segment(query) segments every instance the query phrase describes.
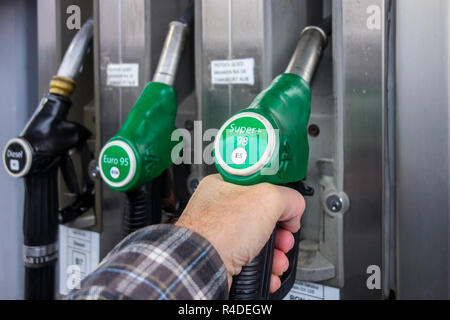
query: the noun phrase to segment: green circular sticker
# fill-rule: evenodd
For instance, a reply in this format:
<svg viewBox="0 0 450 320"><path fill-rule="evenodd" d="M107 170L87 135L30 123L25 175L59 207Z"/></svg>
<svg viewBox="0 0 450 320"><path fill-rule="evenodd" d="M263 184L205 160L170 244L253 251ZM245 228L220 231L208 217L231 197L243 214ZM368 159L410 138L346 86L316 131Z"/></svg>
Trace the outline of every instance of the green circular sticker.
<svg viewBox="0 0 450 320"><path fill-rule="evenodd" d="M121 141L112 141L104 147L100 155L99 164L102 177L106 183L114 187L123 187L132 180L135 172L135 159L133 151L128 145Z"/></svg>
<svg viewBox="0 0 450 320"><path fill-rule="evenodd" d="M223 169L233 174L239 174L244 175L251 174L265 166L270 159L274 145L273 140L274 129L266 118L258 114L249 112L245 112L235 116L226 122L219 132L218 138L216 142L215 151L216 159Z"/></svg>

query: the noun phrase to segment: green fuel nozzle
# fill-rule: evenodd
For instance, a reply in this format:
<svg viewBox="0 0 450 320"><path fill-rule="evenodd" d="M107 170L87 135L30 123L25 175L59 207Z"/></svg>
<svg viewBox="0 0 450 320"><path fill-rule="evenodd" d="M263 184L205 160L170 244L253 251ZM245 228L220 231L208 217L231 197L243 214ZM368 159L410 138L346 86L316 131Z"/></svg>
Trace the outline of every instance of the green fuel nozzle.
<svg viewBox="0 0 450 320"><path fill-rule="evenodd" d="M242 185L251 185L266 182L278 184L302 180L306 175L309 152L306 127L309 120L311 93L308 83L297 75L288 73L279 76L273 81L269 88L263 91L252 103L248 108L231 117L219 131L214 150L215 163L219 172L226 181Z"/></svg>
<svg viewBox="0 0 450 320"><path fill-rule="evenodd" d="M321 53L327 42L327 35L320 27L306 27L302 33L298 45L285 73L275 78L269 87L260 93L254 100L249 107L232 116L221 128L218 133L214 148L214 156L216 168L226 181L242 185L251 185L263 182L278 184L298 181L305 178L308 164L309 148L307 134L307 127L310 115L311 93L310 82L320 58Z"/></svg>
<svg viewBox="0 0 450 320"><path fill-rule="evenodd" d="M169 85L158 82L152 82L147 85L119 131L103 148L99 157L99 162L101 175L106 184L111 188L118 191L129 191L133 190L157 177L172 164L171 155L173 144L171 140L171 134L175 128L174 124L177 110L176 91Z"/></svg>
<svg viewBox="0 0 450 320"><path fill-rule="evenodd" d="M269 87L258 95L249 107L232 116L219 130L214 147L214 157L216 168L226 181L241 185L250 185L266 182L281 185L305 180L308 166L309 149L307 133L307 126L310 118L311 96L310 83L320 59L323 50L327 43L327 34L331 32L331 16L320 26L311 26L304 29L296 49L285 73L275 78ZM270 299L269 292L275 234L275 230L269 241L255 259L242 269L241 273L233 278L230 294L231 300ZM298 232L295 236L296 244L291 252L289 270L283 275L282 282L284 292L292 285L295 277L298 248Z"/></svg>
<svg viewBox="0 0 450 320"><path fill-rule="evenodd" d="M119 131L102 149L99 156L99 166L101 175L104 181L111 189L126 193L127 201L124 210L122 229L122 236L124 237L131 233L152 223L160 223L161 217L160 192L158 195L158 177L173 164L171 154L176 142L171 140L171 136L175 128L175 120L177 112L177 97L173 85L189 27L192 23L194 10L194 2L191 2L180 20L171 22L169 28L157 68L152 81L147 85Z"/></svg>
<svg viewBox="0 0 450 320"><path fill-rule="evenodd" d="M114 190L128 192L136 189L159 176L163 171L172 165L171 151L176 142L171 142L171 135L175 127L175 121L177 110L177 101L175 89L172 87L182 51L189 24L175 21L170 23L169 31L163 49L158 66L152 81L147 85L119 131L103 148L100 153L99 160L100 173L105 183Z"/></svg>

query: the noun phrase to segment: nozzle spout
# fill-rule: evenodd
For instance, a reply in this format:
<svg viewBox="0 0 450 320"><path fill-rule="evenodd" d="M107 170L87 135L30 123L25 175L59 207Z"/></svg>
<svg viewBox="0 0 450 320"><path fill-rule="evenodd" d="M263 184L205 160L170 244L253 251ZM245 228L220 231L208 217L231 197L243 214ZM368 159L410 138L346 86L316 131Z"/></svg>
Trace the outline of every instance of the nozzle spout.
<svg viewBox="0 0 450 320"><path fill-rule="evenodd" d="M72 40L68 48L65 53L64 57L60 66L57 73L57 77L73 80L76 78L81 69L85 56L88 51L89 46L91 41L93 37L94 27L94 23L92 18L89 18L75 36Z"/></svg>
<svg viewBox="0 0 450 320"><path fill-rule="evenodd" d="M285 72L286 73L291 73L299 75L304 80L308 83L310 83L312 79L321 56L323 50L327 44L328 39L327 35L328 31L318 26L309 26L304 29L301 34L301 37L295 51Z"/></svg>
<svg viewBox="0 0 450 320"><path fill-rule="evenodd" d="M160 58L157 68L152 81L166 84L172 86L174 82L176 73L182 52L184 44L188 29L188 25L184 23L176 21L172 21L169 26L169 31L167 36L165 42Z"/></svg>

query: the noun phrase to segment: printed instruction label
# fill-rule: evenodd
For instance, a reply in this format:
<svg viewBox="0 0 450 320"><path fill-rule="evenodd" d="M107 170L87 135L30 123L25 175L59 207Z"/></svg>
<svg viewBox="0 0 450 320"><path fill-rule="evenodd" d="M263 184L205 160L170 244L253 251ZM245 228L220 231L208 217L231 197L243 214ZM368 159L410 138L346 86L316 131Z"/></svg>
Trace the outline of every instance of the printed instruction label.
<svg viewBox="0 0 450 320"><path fill-rule="evenodd" d="M107 69L107 85L115 87L137 87L139 84L139 64L108 64Z"/></svg>
<svg viewBox="0 0 450 320"><path fill-rule="evenodd" d="M212 84L224 85L227 84L243 84L254 85L255 80L254 73L254 67L255 63L253 58L245 58L247 59L225 60L217 60L211 61L211 80Z"/></svg>
<svg viewBox="0 0 450 320"><path fill-rule="evenodd" d="M340 293L339 289L310 282L296 281L293 287L287 295L285 296L284 300L340 300Z"/></svg>
<svg viewBox="0 0 450 320"><path fill-rule="evenodd" d="M66 296L72 289L78 288L79 284L84 277L95 269L99 263L100 249L100 240L99 233L67 227L60 224L59 229L59 293Z"/></svg>

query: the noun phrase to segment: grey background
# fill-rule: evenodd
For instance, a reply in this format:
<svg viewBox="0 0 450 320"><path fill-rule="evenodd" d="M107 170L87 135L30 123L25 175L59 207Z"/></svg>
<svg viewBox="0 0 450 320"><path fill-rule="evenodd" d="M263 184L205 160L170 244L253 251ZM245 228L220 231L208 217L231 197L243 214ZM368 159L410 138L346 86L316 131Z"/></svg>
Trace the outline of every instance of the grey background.
<svg viewBox="0 0 450 320"><path fill-rule="evenodd" d="M0 81L0 146L4 146L10 138L18 135L23 128L27 120L38 103L37 84L37 37L36 2L27 0L1 0L0 5L0 68L1 72ZM18 179L13 179L6 174L2 164L0 171L0 293L0 299L23 299L23 286L22 241L23 182Z"/></svg>
<svg viewBox="0 0 450 320"><path fill-rule="evenodd" d="M396 71L396 130L395 135L397 172L396 177L397 251L397 285L398 297L402 299L450 299L450 259L449 250L450 244L449 223L450 168L449 135L449 84L450 61L449 50L449 30L450 2L446 0L402 0L397 2Z"/></svg>

